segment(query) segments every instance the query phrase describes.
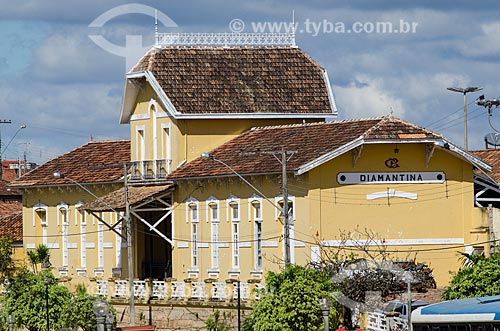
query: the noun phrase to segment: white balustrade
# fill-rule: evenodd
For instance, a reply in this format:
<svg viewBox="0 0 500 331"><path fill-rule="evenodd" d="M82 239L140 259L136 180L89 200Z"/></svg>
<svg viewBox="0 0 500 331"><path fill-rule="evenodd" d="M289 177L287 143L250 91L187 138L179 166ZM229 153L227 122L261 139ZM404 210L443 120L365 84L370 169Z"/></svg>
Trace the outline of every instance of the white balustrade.
<svg viewBox="0 0 500 331"><path fill-rule="evenodd" d="M128 297L127 289L128 281L126 280L115 280L115 287L114 296L117 297Z"/></svg>
<svg viewBox="0 0 500 331"><path fill-rule="evenodd" d="M250 292L248 283L244 282L240 282L240 290L241 298L242 300L246 300L249 298ZM236 300L238 297L238 287L237 283L234 283L233 294L233 296Z"/></svg>
<svg viewBox="0 0 500 331"><path fill-rule="evenodd" d="M194 299L202 299L206 298L206 292L205 290L206 286L204 282L192 282L192 291L191 298Z"/></svg>
<svg viewBox="0 0 500 331"><path fill-rule="evenodd" d="M97 291L96 295L101 296L107 296L108 294L108 281L106 280L96 280L96 286L97 284L96 293Z"/></svg>
<svg viewBox="0 0 500 331"><path fill-rule="evenodd" d="M221 300L225 300L227 297L227 284L224 282L213 282L212 285L212 299Z"/></svg>
<svg viewBox="0 0 500 331"><path fill-rule="evenodd" d="M152 284L152 297L160 299L162 299L166 298L167 294L165 281L153 281Z"/></svg>
<svg viewBox="0 0 500 331"><path fill-rule="evenodd" d="M171 298L174 299L180 299L185 298L185 282L181 281L173 281L175 282L171 282L172 289L172 293Z"/></svg>
<svg viewBox="0 0 500 331"><path fill-rule="evenodd" d="M142 280L138 280L134 281L134 297L137 298L145 298L146 296L146 281Z"/></svg>

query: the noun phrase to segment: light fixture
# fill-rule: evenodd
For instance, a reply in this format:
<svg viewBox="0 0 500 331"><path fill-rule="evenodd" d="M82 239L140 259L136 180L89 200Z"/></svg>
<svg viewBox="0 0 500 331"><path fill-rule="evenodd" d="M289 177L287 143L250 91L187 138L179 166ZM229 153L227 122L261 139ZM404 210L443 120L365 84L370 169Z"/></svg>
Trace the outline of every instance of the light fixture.
<svg viewBox="0 0 500 331"><path fill-rule="evenodd" d="M448 87L447 90L455 92L462 93L464 97L464 149L468 151L467 130L467 109L466 94L468 93L475 92L483 89L481 88L483 87L477 87L471 86L473 87L458 88L460 87Z"/></svg>
<svg viewBox="0 0 500 331"><path fill-rule="evenodd" d="M97 326L97 330L100 331L105 331L105 323L109 310L109 306L108 302L102 299L97 299L93 302L92 307L92 309L96 317Z"/></svg>
<svg viewBox="0 0 500 331"><path fill-rule="evenodd" d="M324 320L324 331L329 331L329 313L332 306L331 300L330 300L327 298L321 298L319 301L319 306L323 316Z"/></svg>

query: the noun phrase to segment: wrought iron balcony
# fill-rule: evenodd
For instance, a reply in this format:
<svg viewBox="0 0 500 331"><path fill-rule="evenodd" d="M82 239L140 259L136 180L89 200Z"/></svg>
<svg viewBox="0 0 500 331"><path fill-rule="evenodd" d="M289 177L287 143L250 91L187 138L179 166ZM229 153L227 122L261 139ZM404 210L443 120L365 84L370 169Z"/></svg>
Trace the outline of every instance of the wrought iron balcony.
<svg viewBox="0 0 500 331"><path fill-rule="evenodd" d="M157 160L153 160L131 161L131 180L141 181L160 180L165 179L171 171L171 166L172 160L168 159L161 159Z"/></svg>

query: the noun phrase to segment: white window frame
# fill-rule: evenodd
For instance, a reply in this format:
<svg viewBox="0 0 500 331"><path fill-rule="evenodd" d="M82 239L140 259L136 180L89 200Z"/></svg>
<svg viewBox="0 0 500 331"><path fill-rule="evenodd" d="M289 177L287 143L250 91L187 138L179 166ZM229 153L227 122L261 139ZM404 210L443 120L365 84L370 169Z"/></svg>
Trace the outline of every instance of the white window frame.
<svg viewBox="0 0 500 331"><path fill-rule="evenodd" d="M33 207L33 227L35 227L36 226L37 214L40 210L44 212L44 221L41 217L41 221L40 223L42 230L42 243L47 246L48 240L47 241L48 233L48 206L40 203L39 203L34 206Z"/></svg>
<svg viewBox="0 0 500 331"><path fill-rule="evenodd" d="M232 244L231 254L232 258L232 266L233 270L239 270L240 266L240 249L239 245L240 233L240 223L238 222L231 222Z"/></svg>
<svg viewBox="0 0 500 331"><path fill-rule="evenodd" d="M191 231L191 265L192 269L197 270L199 266L199 249L198 245L199 237L199 223L197 222L192 222L190 223Z"/></svg>
<svg viewBox="0 0 500 331"><path fill-rule="evenodd" d="M135 127L136 144L135 149L135 157L137 161L144 161L146 153L145 149L146 145L145 141L147 139L145 138L146 134L145 126L143 125L139 125ZM142 136L141 138L141 133L139 132L142 132ZM139 153L140 150L140 155Z"/></svg>
<svg viewBox="0 0 500 331"><path fill-rule="evenodd" d="M186 200L186 224L187 224L192 220L196 222L198 222L200 217L199 208L199 202L196 198L191 197ZM197 217L193 218L193 208L191 207L195 207L196 211L196 216Z"/></svg>
<svg viewBox="0 0 500 331"><path fill-rule="evenodd" d="M122 264L122 237L116 233L115 236L115 244L116 242L115 249L115 264L116 268L121 268ZM122 233L122 222L120 222L120 217L123 213L118 213L117 215L116 213L117 223L119 223L115 226L116 232L121 233Z"/></svg>
<svg viewBox="0 0 500 331"><path fill-rule="evenodd" d="M220 215L219 200L212 196L207 199L206 203L207 207L206 213L207 213L206 217L207 223L210 219L211 237L211 268L215 270L219 268L219 219ZM213 211L216 210L215 218Z"/></svg>
<svg viewBox="0 0 500 331"><path fill-rule="evenodd" d="M104 224L98 219L97 227L98 235L98 262L97 260L98 268L104 268ZM104 220L102 211L99 215L100 218Z"/></svg>
<svg viewBox="0 0 500 331"><path fill-rule="evenodd" d="M161 125L162 153L162 159L166 160L167 171L169 175L171 171L172 156L171 143L171 127L170 123L162 123Z"/></svg>
<svg viewBox="0 0 500 331"><path fill-rule="evenodd" d="M82 202L78 202L75 206L75 225L79 224L80 226L80 268L85 270L86 266L86 240L87 230L86 215L84 210L79 210L79 209L83 204Z"/></svg>
<svg viewBox="0 0 500 331"><path fill-rule="evenodd" d="M69 222L68 218L69 214L68 204L62 202L57 205L57 225L61 224L62 226L62 267L68 267L69 260L68 241L68 232Z"/></svg>
<svg viewBox="0 0 500 331"><path fill-rule="evenodd" d="M231 250L231 256L232 266L233 270L239 270L240 266L240 249L239 245L240 237L240 228L239 221L240 223L241 212L240 199L232 194L226 201L227 211L227 221L231 220L231 241L232 245ZM234 214L235 206L236 207L237 215Z"/></svg>
<svg viewBox="0 0 500 331"><path fill-rule="evenodd" d="M262 198L254 194L248 201L249 217L249 221L252 221L254 224L254 267L257 270L262 270L262 219L263 207ZM254 207L258 204L259 206L259 215L255 212L258 210ZM260 232L258 231L260 228Z"/></svg>

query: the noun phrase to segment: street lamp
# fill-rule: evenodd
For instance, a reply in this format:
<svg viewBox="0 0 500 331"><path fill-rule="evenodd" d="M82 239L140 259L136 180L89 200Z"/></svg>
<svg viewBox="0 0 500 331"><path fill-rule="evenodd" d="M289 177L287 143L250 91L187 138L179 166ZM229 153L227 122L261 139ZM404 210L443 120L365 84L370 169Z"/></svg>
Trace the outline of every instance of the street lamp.
<svg viewBox="0 0 500 331"><path fill-rule="evenodd" d="M483 89L480 87L468 87L464 88L454 87L448 87L447 90L460 93L463 93L464 99L464 149L468 151L467 130L467 109L466 94L471 92L475 92Z"/></svg>
<svg viewBox="0 0 500 331"><path fill-rule="evenodd" d="M106 316L105 325L106 323L106 331L112 331L112 327L114 322L114 315L110 313L109 312Z"/></svg>
<svg viewBox="0 0 500 331"><path fill-rule="evenodd" d="M9 326L9 331L13 331L13 326L15 321L13 315L9 314L7 317L7 322Z"/></svg>
<svg viewBox="0 0 500 331"><path fill-rule="evenodd" d="M133 257L132 236L132 228L129 209L128 199L126 165L125 167L124 173L125 187L125 201L126 207L125 218L127 229L127 250L128 266L129 296L130 322L130 326L135 326L135 305L134 298L135 298L134 289ZM54 172L53 175L56 178L63 178L73 183L88 193L96 199L106 205L110 210L119 215L117 211L103 199L94 194L94 193L81 184L75 180L59 172Z"/></svg>
<svg viewBox="0 0 500 331"><path fill-rule="evenodd" d="M283 207L280 207L272 201L264 194L247 180L230 166L224 162L216 158L212 155L208 153L202 153L200 157L208 159L219 163L228 169L232 172L267 201L283 215L285 219L284 221L285 233L284 237L285 245L285 265L288 265L290 262L290 250L289 221L288 202L286 198L287 194L283 194L284 199L283 203ZM283 178L285 178L286 172L283 173Z"/></svg>
<svg viewBox="0 0 500 331"><path fill-rule="evenodd" d="M92 307L92 309L96 317L97 327L97 331L106 331L105 328L105 324L106 320L109 310L109 305L106 300L101 299L97 299L93 302Z"/></svg>
<svg viewBox="0 0 500 331"><path fill-rule="evenodd" d="M49 290L50 280L47 276L44 280L45 287L45 291L46 315L46 330L49 331L50 331L49 309Z"/></svg>
<svg viewBox="0 0 500 331"><path fill-rule="evenodd" d="M319 301L319 305L322 312L323 317L324 321L324 331L329 331L329 313L332 305L330 300L327 298L321 298Z"/></svg>

